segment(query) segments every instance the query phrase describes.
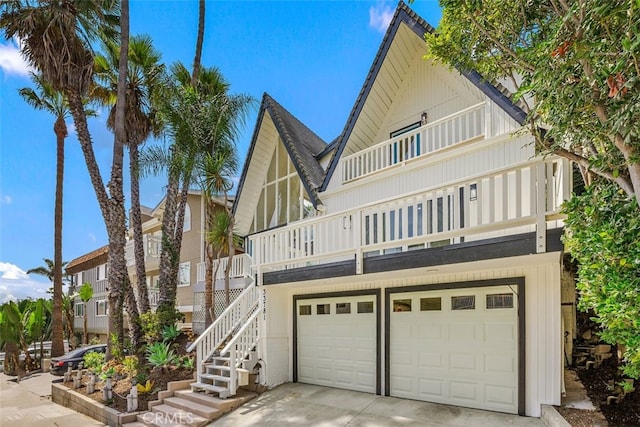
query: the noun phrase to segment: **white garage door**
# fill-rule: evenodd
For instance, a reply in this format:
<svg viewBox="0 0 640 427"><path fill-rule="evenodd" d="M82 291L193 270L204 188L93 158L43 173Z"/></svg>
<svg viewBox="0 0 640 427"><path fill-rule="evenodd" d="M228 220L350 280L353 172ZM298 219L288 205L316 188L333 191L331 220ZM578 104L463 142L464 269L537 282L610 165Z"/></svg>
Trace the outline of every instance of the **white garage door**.
<svg viewBox="0 0 640 427"><path fill-rule="evenodd" d="M299 382L376 393L376 304L374 295L366 295L302 300L298 300L296 305L297 321L297 357Z"/></svg>
<svg viewBox="0 0 640 427"><path fill-rule="evenodd" d="M518 413L518 340L516 287L501 286L404 293L392 293L390 299L390 394L393 396L510 413Z"/></svg>

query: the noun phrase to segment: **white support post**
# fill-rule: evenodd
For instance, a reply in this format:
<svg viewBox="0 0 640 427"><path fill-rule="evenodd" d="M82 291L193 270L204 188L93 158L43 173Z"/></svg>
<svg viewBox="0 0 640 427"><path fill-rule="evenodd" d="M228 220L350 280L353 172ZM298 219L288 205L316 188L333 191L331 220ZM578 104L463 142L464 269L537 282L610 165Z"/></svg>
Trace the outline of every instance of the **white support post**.
<svg viewBox="0 0 640 427"><path fill-rule="evenodd" d="M536 184L537 182L536 194L536 253L544 253L546 250L546 189L545 174L546 164L539 164L536 168Z"/></svg>
<svg viewBox="0 0 640 427"><path fill-rule="evenodd" d="M352 228L350 231L354 237L355 260L355 264L356 274L359 275L363 273L363 260L362 241L364 234L362 217L364 212L359 211L353 215L353 221Z"/></svg>

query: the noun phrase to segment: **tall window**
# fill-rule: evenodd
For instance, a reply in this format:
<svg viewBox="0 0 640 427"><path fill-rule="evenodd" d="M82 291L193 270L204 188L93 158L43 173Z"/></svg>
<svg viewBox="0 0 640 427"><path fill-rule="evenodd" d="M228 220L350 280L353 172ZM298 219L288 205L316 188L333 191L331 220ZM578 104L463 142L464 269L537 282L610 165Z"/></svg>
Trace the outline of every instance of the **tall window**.
<svg viewBox="0 0 640 427"><path fill-rule="evenodd" d="M107 301L105 300L98 300L95 302L96 306L96 316L106 316L107 314Z"/></svg>
<svg viewBox="0 0 640 427"><path fill-rule="evenodd" d="M183 262L185 263L180 263L179 268L178 286L189 286L190 284L190 262Z"/></svg>
<svg viewBox="0 0 640 427"><path fill-rule="evenodd" d="M74 311L75 317L83 317L84 315L84 311L85 307L84 303L75 303L74 307Z"/></svg>
<svg viewBox="0 0 640 427"><path fill-rule="evenodd" d="M282 142L279 138L258 200L253 224L251 228L252 232L257 232L280 225L296 221L309 216L313 213L313 206L307 197L306 192Z"/></svg>
<svg viewBox="0 0 640 427"><path fill-rule="evenodd" d="M183 227L183 233L191 230L191 212L190 207L188 201L185 206L184 218ZM176 217L175 218L177 223L178 216L178 213L176 213Z"/></svg>

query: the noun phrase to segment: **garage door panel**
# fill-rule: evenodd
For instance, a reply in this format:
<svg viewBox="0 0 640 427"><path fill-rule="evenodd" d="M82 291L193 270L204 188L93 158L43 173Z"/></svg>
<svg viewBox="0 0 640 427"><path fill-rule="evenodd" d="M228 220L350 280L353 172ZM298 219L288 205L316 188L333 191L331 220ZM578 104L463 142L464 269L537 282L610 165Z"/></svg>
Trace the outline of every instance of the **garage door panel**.
<svg viewBox="0 0 640 427"><path fill-rule="evenodd" d="M518 365L517 297L511 296L512 290L506 286L454 289L431 291L417 291L392 294L390 308L389 346L390 390L392 396L402 397L504 412L517 413ZM395 301L402 301L396 306L409 311L394 311Z"/></svg>
<svg viewBox="0 0 640 427"><path fill-rule="evenodd" d="M449 366L454 369L476 371L476 355L473 353L457 353L453 352L449 354Z"/></svg>
<svg viewBox="0 0 640 427"><path fill-rule="evenodd" d="M424 397L442 399L444 394L444 383L441 379L419 378L417 380L418 384L419 394Z"/></svg>
<svg viewBox="0 0 640 427"><path fill-rule="evenodd" d="M501 405L509 407L516 404L516 395L513 389L509 387L500 386L492 385L485 385L485 396L486 402L492 404L497 405Z"/></svg>
<svg viewBox="0 0 640 427"><path fill-rule="evenodd" d="M486 372L494 374L500 374L504 373L510 375L516 374L516 362L514 358L508 355L493 355L489 357L485 357L485 368Z"/></svg>
<svg viewBox="0 0 640 427"><path fill-rule="evenodd" d="M375 303L376 296L372 295L322 298L298 300L296 309L297 325L298 381L308 383L371 392L376 392L376 366L377 338ZM311 315L301 315L300 306L312 306ZM374 308L374 313L358 313L358 307L362 312Z"/></svg>
<svg viewBox="0 0 640 427"><path fill-rule="evenodd" d="M420 352L418 358L418 366L421 368L443 368L443 354L436 352Z"/></svg>

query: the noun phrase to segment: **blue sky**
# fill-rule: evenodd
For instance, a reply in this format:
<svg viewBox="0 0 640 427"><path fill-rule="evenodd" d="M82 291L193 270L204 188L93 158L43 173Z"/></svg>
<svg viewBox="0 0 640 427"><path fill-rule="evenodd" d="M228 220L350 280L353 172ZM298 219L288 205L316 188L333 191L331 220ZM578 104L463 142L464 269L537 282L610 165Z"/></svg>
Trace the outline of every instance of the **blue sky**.
<svg viewBox="0 0 640 427"><path fill-rule="evenodd" d="M207 66L217 66L231 83L231 92L248 94L259 100L266 91L326 141L330 141L340 133L364 81L397 3L388 1L207 1L205 38L202 62ZM26 270L44 264L42 258L53 258L53 219L55 176L55 140L52 115L32 109L18 96L17 89L30 86L28 69L19 56L16 40L0 40L0 301L43 296L50 285L46 278L25 274ZM105 228L88 175L82 154L69 118L70 134L66 141L65 154L63 259L69 261L107 243ZM130 0L131 34L149 34L167 65L180 59L190 68L195 48L198 1ZM106 129L103 114L90 122L96 154L106 184L108 180L113 137ZM163 196L164 178L152 178L141 181L141 201L148 206L155 206ZM440 13L437 1L418 0L410 6L433 26L438 24ZM244 161L257 115L257 107L250 116L238 143L239 157Z"/></svg>

